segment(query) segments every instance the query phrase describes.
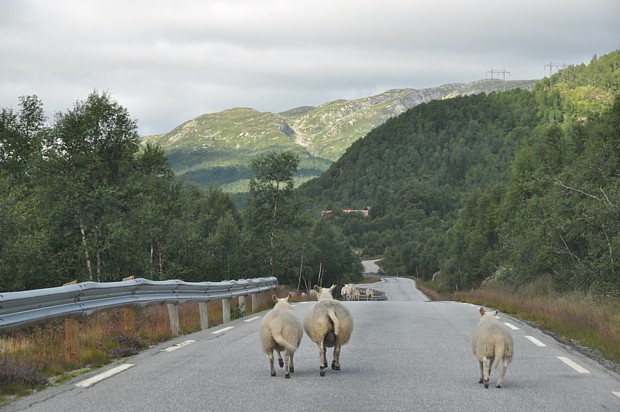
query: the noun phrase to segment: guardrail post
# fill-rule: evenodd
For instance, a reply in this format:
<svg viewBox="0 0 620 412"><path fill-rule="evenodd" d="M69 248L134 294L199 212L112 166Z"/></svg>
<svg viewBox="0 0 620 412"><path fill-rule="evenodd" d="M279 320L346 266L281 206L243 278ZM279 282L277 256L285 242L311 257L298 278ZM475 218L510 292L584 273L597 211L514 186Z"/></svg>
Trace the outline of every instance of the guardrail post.
<svg viewBox="0 0 620 412"><path fill-rule="evenodd" d="M132 307L126 307L123 309L124 319L124 331L127 336L135 336L136 309ZM134 280L134 276L130 276L122 279L125 281Z"/></svg>
<svg viewBox="0 0 620 412"><path fill-rule="evenodd" d="M246 314L246 305L245 300L246 300L245 296L239 296L238 299L238 304L241 318L242 316L243 318Z"/></svg>
<svg viewBox="0 0 620 412"><path fill-rule="evenodd" d="M201 330L205 330L209 328L208 319L208 307L207 302L199 302L199 310L200 320Z"/></svg>
<svg viewBox="0 0 620 412"><path fill-rule="evenodd" d="M79 329L79 323L78 319L74 318L65 318L65 348L66 360L71 363L80 363L80 352ZM77 280L76 280L63 284L64 286L77 284Z"/></svg>
<svg viewBox="0 0 620 412"><path fill-rule="evenodd" d="M257 311L258 307L258 295L260 294L254 293L252 294L251 295L251 305L252 313L254 313Z"/></svg>
<svg viewBox="0 0 620 412"><path fill-rule="evenodd" d="M176 304L167 304L168 314L169 314L170 330L172 335L176 336L180 336L180 324L179 319L178 308Z"/></svg>
<svg viewBox="0 0 620 412"><path fill-rule="evenodd" d="M223 324L227 323L231 321L231 313L230 300L228 299L222 299L222 308Z"/></svg>

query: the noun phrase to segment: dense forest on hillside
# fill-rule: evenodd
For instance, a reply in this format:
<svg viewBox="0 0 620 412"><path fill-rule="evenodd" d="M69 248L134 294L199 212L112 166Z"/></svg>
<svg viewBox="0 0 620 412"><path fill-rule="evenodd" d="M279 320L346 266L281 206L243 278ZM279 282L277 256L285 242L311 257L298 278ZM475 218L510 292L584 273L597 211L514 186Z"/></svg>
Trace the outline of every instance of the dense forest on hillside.
<svg viewBox="0 0 620 412"><path fill-rule="evenodd" d="M537 84L532 92L514 91L431 102L415 108L375 129L351 147L325 174L301 187L300 191L315 203L315 210L371 207L370 219L359 215L335 213L334 219L354 246L362 248L367 255L385 255L385 273L416 275L423 278L440 277L450 290L477 287L484 279L520 283L543 276L551 279L556 287L616 294L620 292L618 257L620 242L620 220L617 208L620 197L617 167L620 163L618 117L619 103L613 100L620 86L620 51L593 60L588 66L569 67Z"/></svg>
<svg viewBox="0 0 620 412"><path fill-rule="evenodd" d="M337 228L328 222L312 219L309 210L300 204L292 188L293 174L299 167L299 156L289 152L262 155L253 160L250 196L245 210L238 210L230 196L219 189L202 190L176 179L162 149L151 145L140 148L136 123L125 109L107 95L94 92L48 124L43 114L43 103L35 96L20 97L19 110L5 109L0 110L0 291L11 291L58 286L70 281L117 281L129 276L161 280L174 278L189 281L205 281L276 276L280 282L305 287L317 282L320 275L325 282L346 282L360 272L360 263Z"/></svg>

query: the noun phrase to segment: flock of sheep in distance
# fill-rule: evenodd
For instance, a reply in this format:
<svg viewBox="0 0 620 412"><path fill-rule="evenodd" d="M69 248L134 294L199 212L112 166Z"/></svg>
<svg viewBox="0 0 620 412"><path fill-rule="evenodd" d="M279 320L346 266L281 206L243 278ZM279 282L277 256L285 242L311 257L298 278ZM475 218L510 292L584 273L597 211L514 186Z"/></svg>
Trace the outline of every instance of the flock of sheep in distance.
<svg viewBox="0 0 620 412"><path fill-rule="evenodd" d="M353 329L353 319L349 310L340 301L333 299L333 290L337 286L333 285L329 288L315 286L312 295L316 296L317 302L306 314L302 324L293 313L290 297L278 298L274 295L275 306L263 318L260 325L260 338L262 349L268 356L271 376L276 376L274 365L274 350L277 354L279 366L284 368L285 378L290 378L290 374L294 372L294 354L298 347L305 332L312 341L318 345L320 376L324 376L328 365L326 353L328 347L334 347L331 370L340 370L340 355L342 346L349 342ZM498 312L486 312L484 308L480 308L481 319L473 331L472 342L472 350L479 363L479 383L483 383L485 388L489 389L490 370L502 365L496 388L502 388L507 368L512 361L514 345L510 334L496 318ZM341 294L344 300L349 300L359 298L359 292L352 283L342 287ZM372 297L372 289L366 288L366 295L369 301Z"/></svg>

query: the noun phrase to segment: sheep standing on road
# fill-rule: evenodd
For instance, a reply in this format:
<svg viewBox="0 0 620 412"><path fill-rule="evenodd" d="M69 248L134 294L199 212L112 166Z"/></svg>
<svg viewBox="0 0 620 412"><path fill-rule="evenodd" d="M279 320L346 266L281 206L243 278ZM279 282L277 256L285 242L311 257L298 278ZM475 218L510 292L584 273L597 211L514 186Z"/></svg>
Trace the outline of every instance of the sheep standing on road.
<svg viewBox="0 0 620 412"><path fill-rule="evenodd" d="M472 349L479 362L480 376L479 383L484 383L484 387L488 389L490 377L490 372L491 368L496 368L501 360L502 362L502 369L496 387L502 388L507 367L512 362L514 343L511 335L499 322L496 318L497 312L486 313L483 307L479 309L480 313L482 317L474 330L472 341Z"/></svg>
<svg viewBox="0 0 620 412"><path fill-rule="evenodd" d="M340 363L339 359L342 345L346 344L350 339L353 329L353 319L348 309L340 302L333 299L332 292L335 287L335 284L330 288L322 288L314 286L318 293L318 301L307 313L304 319L304 330L311 340L317 344L319 349L320 365L320 376L325 376L325 369L327 366L326 347L334 347L333 358L331 366L332 370L340 370Z"/></svg>
<svg viewBox="0 0 620 412"><path fill-rule="evenodd" d="M274 295L273 298L276 303L274 307L263 319L260 326L260 335L262 348L269 358L271 376L276 376L274 365L274 356L273 351L277 351L279 366L285 368L285 378L290 378L290 373L294 371L294 353L298 347L303 335L303 330L302 325L293 312L292 307L289 302L291 296L279 299ZM285 352L284 363L281 355L281 351Z"/></svg>
<svg viewBox="0 0 620 412"><path fill-rule="evenodd" d="M351 288L349 284L345 285L341 288L341 297L345 300L350 300L351 298Z"/></svg>
<svg viewBox="0 0 620 412"><path fill-rule="evenodd" d="M366 298L367 301L372 300L374 293L372 289L371 288L367 288L365 292Z"/></svg>

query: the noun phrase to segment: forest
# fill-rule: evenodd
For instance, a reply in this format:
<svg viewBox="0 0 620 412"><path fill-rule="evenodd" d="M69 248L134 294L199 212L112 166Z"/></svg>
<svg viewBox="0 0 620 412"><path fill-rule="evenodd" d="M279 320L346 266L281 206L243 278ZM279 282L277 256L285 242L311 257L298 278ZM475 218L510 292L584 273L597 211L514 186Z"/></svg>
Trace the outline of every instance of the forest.
<svg viewBox="0 0 620 412"><path fill-rule="evenodd" d="M21 96L18 110L6 108L0 110L0 290L11 291L57 286L70 281L116 281L131 276L160 280L209 281L274 276L282 283L304 290L316 283L343 283L355 279L361 272L360 258L382 256L384 273L440 280L448 291L468 290L490 281L519 285L543 278L559 290L578 290L613 296L620 296L620 98L620 50L592 60L589 65L571 66L537 83L532 91L516 90L433 101L417 106L373 129L366 137L355 142L323 175L295 189L293 176L299 169L301 159L292 152L270 152L258 156L251 161L250 196L240 208L229 194L218 188L200 189L175 176L161 147L141 143L131 114L107 94L94 92L51 120L44 117L43 103L35 96ZM337 212L342 207L370 208L370 217ZM321 218L321 210L336 210L331 218Z"/></svg>
<svg viewBox="0 0 620 412"><path fill-rule="evenodd" d="M314 219L293 189L293 174L299 166L299 157L289 152L263 154L253 160L250 196L243 210L239 210L229 195L218 188L199 189L175 177L162 149L151 145L141 146L136 123L125 108L105 93L94 92L65 112L58 113L50 123L44 116L43 103L35 96L21 96L18 111L7 108L0 110L0 291L15 291L58 286L70 281L118 281L130 276L159 280L210 281L276 276L280 282L306 288L320 281L345 283L359 274L361 265L337 227L330 222Z"/></svg>
<svg viewBox="0 0 620 412"><path fill-rule="evenodd" d="M378 127L356 143L323 175L299 188L303 195L315 201L315 210L370 207L370 219L353 214L336 214L333 219L353 246L362 248L366 255L384 255L384 272L391 275L413 275L423 279L439 279L447 291L467 290L491 281L517 285L544 278L558 290L577 290L616 296L620 295L620 223L618 206L620 199L620 103L618 96L620 81L620 52L613 52L600 58L594 57L589 65L570 67L536 84L532 92L520 90L435 101L416 107Z"/></svg>

